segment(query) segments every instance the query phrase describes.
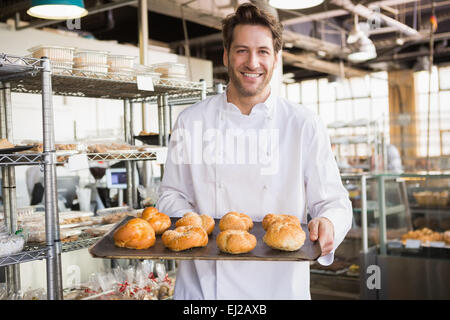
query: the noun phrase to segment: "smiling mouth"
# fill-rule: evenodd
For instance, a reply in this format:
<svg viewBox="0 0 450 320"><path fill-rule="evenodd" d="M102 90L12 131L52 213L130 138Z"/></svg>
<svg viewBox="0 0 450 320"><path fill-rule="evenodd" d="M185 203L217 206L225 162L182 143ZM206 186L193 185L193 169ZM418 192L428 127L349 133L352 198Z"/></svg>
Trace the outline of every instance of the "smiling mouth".
<svg viewBox="0 0 450 320"><path fill-rule="evenodd" d="M244 77L253 78L257 78L263 75L261 74L263 73L253 73L241 72L241 73Z"/></svg>

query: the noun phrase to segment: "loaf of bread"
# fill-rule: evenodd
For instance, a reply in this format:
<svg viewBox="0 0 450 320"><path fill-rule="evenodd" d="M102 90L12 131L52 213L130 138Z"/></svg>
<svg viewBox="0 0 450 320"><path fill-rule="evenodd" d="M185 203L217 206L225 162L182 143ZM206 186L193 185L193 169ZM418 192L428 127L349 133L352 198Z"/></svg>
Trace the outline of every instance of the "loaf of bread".
<svg viewBox="0 0 450 320"><path fill-rule="evenodd" d="M447 243L445 244L450 244L450 230L446 230L448 231L445 231L443 235L443 240Z"/></svg>
<svg viewBox="0 0 450 320"><path fill-rule="evenodd" d="M233 212L229 212L223 216L219 222L219 227L221 231L230 230L242 230L247 231L253 228L253 222L251 218L247 215L243 213L240 213L232 211Z"/></svg>
<svg viewBox="0 0 450 320"><path fill-rule="evenodd" d="M271 224L270 224L263 238L263 240L269 247L280 250L287 251L295 251L301 248L305 242L306 234L302 229L300 225L293 224L289 222L276 222Z"/></svg>
<svg viewBox="0 0 450 320"><path fill-rule="evenodd" d="M248 232L244 230L235 230L229 229L219 233L216 239L216 243L219 249L223 252L233 254L238 254L245 253L249 252L254 249L257 243L256 237Z"/></svg>
<svg viewBox="0 0 450 320"><path fill-rule="evenodd" d="M155 241L155 233L153 229L149 223L145 220L140 218L132 218L125 224L117 229L114 234L113 237L116 246L128 248L133 249L146 249L154 245Z"/></svg>
<svg viewBox="0 0 450 320"><path fill-rule="evenodd" d="M170 228L171 224L171 222L170 217L165 214L158 211L157 208L153 207L148 207L143 210L142 215L142 219L143 219L150 223L150 224L154 230L157 235L161 234L165 231Z"/></svg>
<svg viewBox="0 0 450 320"><path fill-rule="evenodd" d="M185 214L184 213L183 217L176 221L175 225L177 226L175 227L186 226L196 226L201 227L205 230L208 235L210 235L214 229L215 223L214 219L210 216L205 214L200 215L194 212L189 212Z"/></svg>
<svg viewBox="0 0 450 320"><path fill-rule="evenodd" d="M205 247L208 243L208 236L206 232L202 227L196 226L181 226L172 230L168 230L164 232L161 238L165 246L169 249L173 251L180 251L196 247Z"/></svg>
<svg viewBox="0 0 450 320"><path fill-rule="evenodd" d="M291 223L295 225L301 226L300 220L299 220L297 216L284 214L274 214L270 213L265 216L262 222L262 226L264 230L267 230L269 226L270 225L276 222L280 222Z"/></svg>

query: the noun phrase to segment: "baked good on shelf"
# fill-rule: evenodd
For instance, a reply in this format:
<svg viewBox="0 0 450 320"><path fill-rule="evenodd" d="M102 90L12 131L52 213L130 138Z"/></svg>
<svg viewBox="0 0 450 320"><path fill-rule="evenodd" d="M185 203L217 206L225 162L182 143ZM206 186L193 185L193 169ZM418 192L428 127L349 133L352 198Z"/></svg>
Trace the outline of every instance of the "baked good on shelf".
<svg viewBox="0 0 450 320"><path fill-rule="evenodd" d="M4 149L13 148L15 147L14 144L10 143L7 139L3 138L1 139L0 140L0 149Z"/></svg>
<svg viewBox="0 0 450 320"><path fill-rule="evenodd" d="M291 223L287 222L275 222L269 226L263 238L263 240L269 247L280 250L287 251L295 251L301 248L305 242L306 234L302 229L300 225L295 225Z"/></svg>
<svg viewBox="0 0 450 320"><path fill-rule="evenodd" d="M113 236L116 246L128 248L133 249L146 249L154 245L155 241L155 233L153 229L150 224L146 220L139 218L133 218L123 225L116 230Z"/></svg>
<svg viewBox="0 0 450 320"><path fill-rule="evenodd" d="M448 230L444 232L443 235L443 240L447 243L445 244L450 244L450 230Z"/></svg>
<svg viewBox="0 0 450 320"><path fill-rule="evenodd" d="M164 245L169 249L173 251L180 251L185 250L196 247L205 247L208 243L208 236L205 230L199 226L195 226L189 225L187 226L182 226L178 227L173 230L169 230L165 231L161 237Z"/></svg>
<svg viewBox="0 0 450 320"><path fill-rule="evenodd" d="M183 217L176 221L175 226L176 224L176 227L192 225L190 226L197 226L201 227L206 231L208 235L211 234L214 228L215 224L215 222L213 218L205 214L199 215L198 213L194 212L188 212L183 215Z"/></svg>
<svg viewBox="0 0 450 320"><path fill-rule="evenodd" d="M266 215L265 216L262 222L262 226L264 230L267 230L269 226L270 225L276 222L283 222L290 223L301 226L300 220L299 220L297 216L285 214L274 214L270 213Z"/></svg>
<svg viewBox="0 0 450 320"><path fill-rule="evenodd" d="M161 234L169 228L170 228L171 224L171 222L170 217L163 213L158 211L155 207L148 207L143 210L142 215L142 219L143 219L150 223L150 224L154 230L157 235Z"/></svg>
<svg viewBox="0 0 450 320"><path fill-rule="evenodd" d="M401 239L404 244L406 243L406 240L411 239L419 240L424 243L426 243L432 241L444 241L444 236L439 233L440 232L435 232L428 228L423 228L421 229L412 231L408 231L407 233L402 235Z"/></svg>
<svg viewBox="0 0 450 320"><path fill-rule="evenodd" d="M219 227L221 231L230 230L230 229L239 230L243 230L247 231L253 228L253 222L251 218L247 215L243 213L240 213L232 211L224 215L219 222Z"/></svg>
<svg viewBox="0 0 450 320"><path fill-rule="evenodd" d="M237 230L229 229L219 233L216 239L216 243L219 249L225 253L236 254L246 253L251 251L256 247L257 241L255 236L244 230Z"/></svg>

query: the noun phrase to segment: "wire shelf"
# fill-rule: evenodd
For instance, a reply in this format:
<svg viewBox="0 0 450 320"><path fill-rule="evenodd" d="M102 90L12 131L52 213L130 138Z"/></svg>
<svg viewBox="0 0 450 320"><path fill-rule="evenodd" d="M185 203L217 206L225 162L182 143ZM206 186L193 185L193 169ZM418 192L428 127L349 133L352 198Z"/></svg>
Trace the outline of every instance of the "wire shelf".
<svg viewBox="0 0 450 320"><path fill-rule="evenodd" d="M150 97L154 97L161 94L168 94L169 97L176 96L180 96L199 95L202 89L202 83L176 79L170 79L162 78L153 80L154 90L152 91L139 90L135 78L134 74L128 73L119 74L95 72L66 68L54 68L52 76L52 87L54 95L80 97L104 98L109 99L128 99L134 102L142 102ZM37 94L41 93L41 85L40 80L35 77L28 77L12 82L11 87L13 92L24 93L32 93Z"/></svg>
<svg viewBox="0 0 450 320"><path fill-rule="evenodd" d="M46 247L39 247L33 246L31 247L25 246L24 250L18 253L6 256L0 257L0 267L10 265L27 262L38 260L46 259L48 255L47 253L49 249Z"/></svg>
<svg viewBox="0 0 450 320"><path fill-rule="evenodd" d="M78 240L69 242L63 242L62 245L62 252L67 252L79 250L83 249L88 248L99 240L102 237L95 237L93 238L82 239Z"/></svg>
<svg viewBox="0 0 450 320"><path fill-rule="evenodd" d="M43 163L43 158L42 154L34 154L28 153L26 154L0 154L0 166L17 165L38 165Z"/></svg>
<svg viewBox="0 0 450 320"><path fill-rule="evenodd" d="M143 152L121 153L117 152L119 153L88 153L87 155L88 159L94 161L117 160L156 160L157 158L156 152Z"/></svg>
<svg viewBox="0 0 450 320"><path fill-rule="evenodd" d="M0 81L6 81L23 78L30 75L35 76L42 68L40 64L42 60L33 58L24 57L8 55L0 52Z"/></svg>

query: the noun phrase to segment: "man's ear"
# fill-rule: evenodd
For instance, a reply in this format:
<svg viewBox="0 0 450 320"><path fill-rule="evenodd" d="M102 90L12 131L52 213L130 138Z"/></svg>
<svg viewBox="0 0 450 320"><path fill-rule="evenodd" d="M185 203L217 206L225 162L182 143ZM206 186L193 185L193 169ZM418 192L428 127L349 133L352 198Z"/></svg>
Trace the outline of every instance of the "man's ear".
<svg viewBox="0 0 450 320"><path fill-rule="evenodd" d="M224 66L228 68L228 54L227 49L224 49L223 58L223 62Z"/></svg>

